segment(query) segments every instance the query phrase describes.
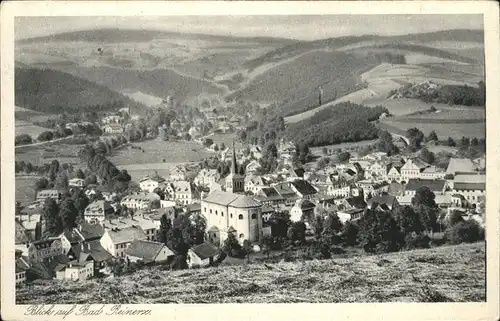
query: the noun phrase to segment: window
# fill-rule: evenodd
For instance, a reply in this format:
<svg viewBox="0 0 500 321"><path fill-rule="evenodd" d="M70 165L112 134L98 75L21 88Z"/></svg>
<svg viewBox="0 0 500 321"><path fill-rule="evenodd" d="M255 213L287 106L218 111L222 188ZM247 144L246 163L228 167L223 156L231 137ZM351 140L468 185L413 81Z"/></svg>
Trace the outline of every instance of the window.
<svg viewBox="0 0 500 321"><path fill-rule="evenodd" d="M239 220L243 220L243 215L241 214L238 216Z"/></svg>
<svg viewBox="0 0 500 321"><path fill-rule="evenodd" d="M233 214L231 212L230 214L230 218L233 218Z"/></svg>
<svg viewBox="0 0 500 321"><path fill-rule="evenodd" d="M206 206L204 209L205 214L207 210L206 211Z"/></svg>
<svg viewBox="0 0 500 321"><path fill-rule="evenodd" d="M254 214L256 213L252 214L251 218L254 219L256 219L256 214Z"/></svg>
<svg viewBox="0 0 500 321"><path fill-rule="evenodd" d="M215 214L218 215L218 211L216 209Z"/></svg>
<svg viewBox="0 0 500 321"><path fill-rule="evenodd" d="M212 214L212 209L210 209L210 214Z"/></svg>
<svg viewBox="0 0 500 321"><path fill-rule="evenodd" d="M221 210L221 216L224 216L224 214Z"/></svg>

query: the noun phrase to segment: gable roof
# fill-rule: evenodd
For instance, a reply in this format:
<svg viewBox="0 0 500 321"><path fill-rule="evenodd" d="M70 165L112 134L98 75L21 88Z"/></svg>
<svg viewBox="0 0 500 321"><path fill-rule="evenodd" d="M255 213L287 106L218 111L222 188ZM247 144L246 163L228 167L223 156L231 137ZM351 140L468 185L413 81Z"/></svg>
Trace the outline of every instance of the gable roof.
<svg viewBox="0 0 500 321"><path fill-rule="evenodd" d="M127 255L141 258L147 261L154 261L157 256L163 248L166 248L168 257L176 254L162 243L144 240L134 240L125 251Z"/></svg>
<svg viewBox="0 0 500 321"><path fill-rule="evenodd" d="M122 229L116 228L111 229L107 231L111 239L114 244L118 244L122 243L131 242L134 240L139 239L146 239L147 237L142 228L138 226L133 226L135 227L127 227Z"/></svg>
<svg viewBox="0 0 500 321"><path fill-rule="evenodd" d="M112 255L107 251L103 248L99 240L95 240L83 243L83 252L82 249L82 244L73 245L71 249L76 257L80 257L80 253L87 253L94 261L98 262L102 262L111 259Z"/></svg>
<svg viewBox="0 0 500 321"><path fill-rule="evenodd" d="M420 188L423 187L428 187L431 191L436 192L440 192L444 190L445 185L446 181L444 180L439 180L417 179L409 179L409 180L405 187L405 190L410 191L415 191Z"/></svg>
<svg viewBox="0 0 500 321"><path fill-rule="evenodd" d="M291 185L300 193L304 195L308 195L315 194L317 193L316 189L308 182L304 180L297 180L292 182L291 181Z"/></svg>
<svg viewBox="0 0 500 321"><path fill-rule="evenodd" d="M299 199L295 205L301 209L301 210L305 210L312 209L316 207L316 205L310 201L309 200L301 199L300 201Z"/></svg>
<svg viewBox="0 0 500 321"><path fill-rule="evenodd" d="M469 183L461 182L459 183L454 183L453 188L454 186L454 190L485 190L486 184L484 183Z"/></svg>
<svg viewBox="0 0 500 321"><path fill-rule="evenodd" d="M448 174L454 174L457 172L473 172L475 167L473 163L470 159L460 158L450 158L450 159L446 172Z"/></svg>
<svg viewBox="0 0 500 321"><path fill-rule="evenodd" d="M290 184L289 182L282 182L273 186L278 193L285 198L297 196L295 192L291 189Z"/></svg>
<svg viewBox="0 0 500 321"><path fill-rule="evenodd" d="M345 199L346 203L350 206L354 208L360 209L364 209L367 205L363 198L361 197L350 197Z"/></svg>
<svg viewBox="0 0 500 321"><path fill-rule="evenodd" d="M368 204L372 209L373 205L377 204L379 207L392 209L393 205L397 202L396 197L395 197L391 195L379 195L375 196L369 200L368 199Z"/></svg>
<svg viewBox="0 0 500 321"><path fill-rule="evenodd" d="M191 251L195 254L201 259L206 259L214 256L220 251L216 247L210 244L205 242L205 243L200 244L191 248L190 251Z"/></svg>
<svg viewBox="0 0 500 321"><path fill-rule="evenodd" d="M260 190L260 193L263 194L268 201L283 200L283 198L274 187L265 187Z"/></svg>

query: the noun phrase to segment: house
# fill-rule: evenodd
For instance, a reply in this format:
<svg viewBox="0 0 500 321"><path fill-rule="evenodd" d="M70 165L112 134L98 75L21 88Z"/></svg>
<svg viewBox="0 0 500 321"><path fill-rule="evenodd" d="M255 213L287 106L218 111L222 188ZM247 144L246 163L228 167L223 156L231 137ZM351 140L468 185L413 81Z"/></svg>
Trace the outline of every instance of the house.
<svg viewBox="0 0 500 321"><path fill-rule="evenodd" d="M172 182L174 191L173 197L174 195L174 200L179 203L185 205L191 204L193 200L193 192L192 187L190 182L186 181L178 180L180 181L176 181Z"/></svg>
<svg viewBox="0 0 500 321"><path fill-rule="evenodd" d="M400 182L401 180L401 167L403 166L399 166L393 165L391 164L387 173L387 178L389 182Z"/></svg>
<svg viewBox="0 0 500 321"><path fill-rule="evenodd" d="M265 187L260 189L257 193L255 197L257 199L263 204L270 206L274 208L278 207L280 204L284 204L285 200L283 196L279 194L277 190L273 187Z"/></svg>
<svg viewBox="0 0 500 321"><path fill-rule="evenodd" d="M485 191L486 187L486 183L478 182L470 182L472 183L464 182L453 182L453 194L458 194L462 195L469 204L478 204L486 195Z"/></svg>
<svg viewBox="0 0 500 321"><path fill-rule="evenodd" d="M291 182L290 183L290 188L301 198L308 199L312 199L314 195L318 194L317 193L317 190L308 182L302 179L298 179Z"/></svg>
<svg viewBox="0 0 500 321"><path fill-rule="evenodd" d="M116 219L111 219L101 222L105 230L112 229L123 229L131 227L140 227L145 234L147 240L155 240L158 228L154 221L149 217L147 217L143 214L139 215L134 215L130 217L120 217Z"/></svg>
<svg viewBox="0 0 500 321"><path fill-rule="evenodd" d="M289 182L283 182L275 184L272 186L279 194L283 198L285 207L286 206L293 206L298 199L300 198L298 194L292 189Z"/></svg>
<svg viewBox="0 0 500 321"><path fill-rule="evenodd" d="M363 198L358 196L359 197L352 197L337 199L335 200L335 204L339 210L352 210L354 209L359 210L363 210L365 209L367 205L364 199Z"/></svg>
<svg viewBox="0 0 500 321"><path fill-rule="evenodd" d="M47 258L50 258L62 254L63 249L62 248L62 244L60 238L50 238L48 239L36 241L30 244L29 249L28 247L29 258L31 262L40 262Z"/></svg>
<svg viewBox="0 0 500 321"><path fill-rule="evenodd" d="M106 267L106 263L112 261L113 257L110 253L103 248L100 242L100 238L96 240L88 241L73 245L68 253L68 258L73 260L80 257L80 253L84 253L88 254L87 261L92 261L94 264L94 271L104 272Z"/></svg>
<svg viewBox="0 0 500 321"><path fill-rule="evenodd" d="M85 209L84 213L84 217L85 221L91 223L95 223L100 222L106 219L106 216L113 214L115 211L113 207L111 206L109 202L102 200L96 200L88 205Z"/></svg>
<svg viewBox="0 0 500 321"><path fill-rule="evenodd" d="M56 203L59 203L62 197L62 192L58 190L54 189L45 189L47 190L42 190L38 192L36 197L36 201L40 203L44 203L46 199L51 199L55 200Z"/></svg>
<svg viewBox="0 0 500 321"><path fill-rule="evenodd" d="M120 121L121 117L118 115L110 115L106 116L101 119L101 123L105 125L108 124L118 124Z"/></svg>
<svg viewBox="0 0 500 321"><path fill-rule="evenodd" d="M245 191L250 192L254 194L256 194L262 189L270 186L270 181L265 178L261 176L257 175L248 175L250 176L245 176L244 183L244 187Z"/></svg>
<svg viewBox="0 0 500 321"><path fill-rule="evenodd" d="M351 208L353 209L349 209L341 210L337 211L337 215L342 223L344 224L348 221L354 221L359 219L363 216L364 212L364 209L363 209Z"/></svg>
<svg viewBox="0 0 500 321"><path fill-rule="evenodd" d="M16 263L15 268L15 275L16 275L15 279L15 283L17 284L22 283L25 281L26 281L26 273L27 269L17 264ZM17 263L17 261L15 262Z"/></svg>
<svg viewBox="0 0 500 321"><path fill-rule="evenodd" d="M77 178L73 178L68 181L68 185L71 187L85 188L85 180L83 179Z"/></svg>
<svg viewBox="0 0 500 321"><path fill-rule="evenodd" d="M472 160L463 158L450 158L448 166L446 172L446 174L454 175L458 172L474 172L475 168L475 166Z"/></svg>
<svg viewBox="0 0 500 321"><path fill-rule="evenodd" d="M420 178L423 179L444 179L446 172L440 168L437 167L433 165L423 169L423 170L420 175Z"/></svg>
<svg viewBox="0 0 500 321"><path fill-rule="evenodd" d="M160 200L160 196L158 194L154 193L147 193L141 192L143 193L139 193L131 194L126 196L121 200L120 204L125 206L130 209L145 209L149 208L154 201L158 201Z"/></svg>
<svg viewBox="0 0 500 321"><path fill-rule="evenodd" d="M260 163L256 160L253 160L246 166L245 171L248 174L252 174L256 172L261 169L261 167Z"/></svg>
<svg viewBox="0 0 500 321"><path fill-rule="evenodd" d="M201 203L192 203L194 204L189 204L185 206L185 213L189 215L196 215L201 214Z"/></svg>
<svg viewBox="0 0 500 321"><path fill-rule="evenodd" d="M100 241L101 246L107 251L114 257L125 257L125 251L128 246L135 240L146 240L147 237L143 230L138 226L131 227L127 227L122 229L117 228L107 229L106 230Z"/></svg>
<svg viewBox="0 0 500 321"><path fill-rule="evenodd" d="M128 259L133 262L141 261L145 263L153 263L166 262L173 259L175 257L175 253L164 244L163 243L144 240L134 240L128 247L125 252Z"/></svg>
<svg viewBox="0 0 500 321"><path fill-rule="evenodd" d="M341 197L349 197L351 194L351 185L347 182L343 180L340 180L328 185L327 190L327 194L328 196Z"/></svg>
<svg viewBox="0 0 500 321"><path fill-rule="evenodd" d="M435 195L440 194L440 195L444 194L446 185L446 181L444 180L419 179L410 179L406 185L404 191L404 195L409 195L414 196L419 188L426 187L430 189Z"/></svg>
<svg viewBox="0 0 500 321"><path fill-rule="evenodd" d="M161 189L164 187L165 179L159 176L152 177L146 176L139 181L139 185L142 191L149 193L153 193L156 188L160 188Z"/></svg>
<svg viewBox="0 0 500 321"><path fill-rule="evenodd" d="M81 251L79 258L76 260L69 261L67 264L61 264L57 266L54 270L56 275L56 279L62 280L83 281L88 279L94 276L94 262L91 260L87 260L88 254Z"/></svg>
<svg viewBox="0 0 500 321"><path fill-rule="evenodd" d="M193 181L195 185L205 187L210 187L210 185L216 182L219 177L216 169L202 169Z"/></svg>
<svg viewBox="0 0 500 321"><path fill-rule="evenodd" d="M170 180L174 181L181 180L185 180L185 171L178 167L177 167L172 170L171 170L169 175L170 179Z"/></svg>
<svg viewBox="0 0 500 321"><path fill-rule="evenodd" d="M296 201L295 205L291 208L290 213L290 218L292 222L296 222L303 221L310 223L311 223L314 218L314 210L316 206L315 204L310 201L306 199L301 199Z"/></svg>
<svg viewBox="0 0 500 321"><path fill-rule="evenodd" d="M123 133L123 129L121 125L119 124L112 123L105 125L103 128L103 132L106 134L121 134Z"/></svg>
<svg viewBox="0 0 500 321"><path fill-rule="evenodd" d="M365 169L365 178L368 179L386 179L388 170L387 165L386 165L380 162L376 161Z"/></svg>
<svg viewBox="0 0 500 321"><path fill-rule="evenodd" d="M284 155L294 156L296 152L296 146L291 141L287 142L281 141L279 146L278 149L278 157L280 158Z"/></svg>
<svg viewBox="0 0 500 321"><path fill-rule="evenodd" d="M188 251L187 262L189 268L204 267L208 266L214 262L218 258L219 254L219 249L211 244L206 242L193 247Z"/></svg>
<svg viewBox="0 0 500 321"><path fill-rule="evenodd" d="M398 201L397 201L396 197L389 195L385 194L387 195L382 195L374 196L373 198L369 199L367 203L367 207L372 210L376 210L389 211L394 213L397 209L399 205Z"/></svg>
<svg viewBox="0 0 500 321"><path fill-rule="evenodd" d="M419 178L421 174L422 171L430 165L426 163L419 158L411 158L406 161L406 162L401 168L401 180L407 183L409 179L415 178Z"/></svg>
<svg viewBox="0 0 500 321"><path fill-rule="evenodd" d="M361 182L358 182L363 191L363 195L365 200L372 196L382 195L383 194L388 193L389 187L389 183L385 181L378 181L374 182L365 181Z"/></svg>
<svg viewBox="0 0 500 321"><path fill-rule="evenodd" d="M90 224L86 222L83 222L76 227L69 231L65 231L58 237L61 241L63 250L63 254L68 254L72 247L83 242L88 242L98 240L101 238L104 233L104 229L102 225L98 224Z"/></svg>

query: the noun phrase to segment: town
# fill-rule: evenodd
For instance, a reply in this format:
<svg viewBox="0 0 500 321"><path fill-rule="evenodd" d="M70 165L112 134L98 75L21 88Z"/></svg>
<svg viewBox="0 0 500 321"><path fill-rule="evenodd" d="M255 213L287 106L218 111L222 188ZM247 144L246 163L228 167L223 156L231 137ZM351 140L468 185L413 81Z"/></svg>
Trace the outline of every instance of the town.
<svg viewBox="0 0 500 321"><path fill-rule="evenodd" d="M227 109L198 111L189 110L190 117L174 112L169 100L158 107L160 123L157 128L145 128L140 138L133 137L143 119L123 107L115 114L103 115L99 121L59 124L60 130L74 133L91 127L102 134L94 143L85 145L79 153L84 166L77 167L56 161L39 168L16 162L16 173L37 172L44 175L36 183L36 200L16 206L16 283L22 285L37 279L82 281L91 278L120 277L151 265L161 265L170 270L202 268L228 264L246 264L285 255L285 260L322 259L357 248L366 253L380 253L435 246L446 243L474 242L484 238L485 190L486 181L484 155L475 159L450 158L446 168L437 165L425 146L436 143L437 137L424 137L416 128L404 136L382 134L372 150L323 150L315 162L310 148L279 137L279 129L260 138L251 137L251 129L242 125L257 119L251 112L241 117ZM133 140L192 140L214 155L199 162L178 165L165 177L154 171L134 182L126 170L118 170L106 157L107 151ZM221 132L233 134L232 144L214 144L210 136ZM283 123L278 117L269 122Z"/></svg>

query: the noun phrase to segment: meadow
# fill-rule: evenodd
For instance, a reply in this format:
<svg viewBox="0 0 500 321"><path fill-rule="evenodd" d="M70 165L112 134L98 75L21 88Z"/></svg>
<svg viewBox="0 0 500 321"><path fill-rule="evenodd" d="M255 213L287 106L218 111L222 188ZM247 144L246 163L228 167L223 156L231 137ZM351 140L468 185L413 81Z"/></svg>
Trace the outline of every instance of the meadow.
<svg viewBox="0 0 500 321"><path fill-rule="evenodd" d="M15 135L27 134L31 136L34 139L36 139L40 133L44 132L51 129L38 126L26 121L20 120L16 120L15 123Z"/></svg>
<svg viewBox="0 0 500 321"><path fill-rule="evenodd" d="M105 303L122 304L193 303L329 303L422 302L482 302L486 301L485 242L440 247L387 254L344 257L335 256L331 259L295 262L257 263L192 270L169 271L160 267L150 267L122 277L90 280L83 282L59 281L35 281L32 285L17 287L16 292L16 304L62 304L101 304Z"/></svg>
<svg viewBox="0 0 500 321"><path fill-rule="evenodd" d="M415 127L422 131L426 135L427 135L434 130L439 138L444 138L451 137L458 140L461 136L483 138L486 136L486 122L468 123L458 123L436 122L431 122L427 120L402 122L388 118L381 121L378 125L379 128L385 129L392 133L404 135L407 129Z"/></svg>
<svg viewBox="0 0 500 321"><path fill-rule="evenodd" d="M54 143L49 143L37 146L20 146L15 149L15 160L19 162L20 161L30 162L34 165L42 165L46 163L49 163L53 160L58 160L60 164L65 163L76 165L80 163L78 156L78 152L82 147L82 145L67 144L63 142L58 142Z"/></svg>
<svg viewBox="0 0 500 321"><path fill-rule="evenodd" d="M35 181L40 177L36 176L26 176L22 177L15 177L15 200L21 202L21 204L26 204L31 202L35 199L36 195L34 187L35 185Z"/></svg>

